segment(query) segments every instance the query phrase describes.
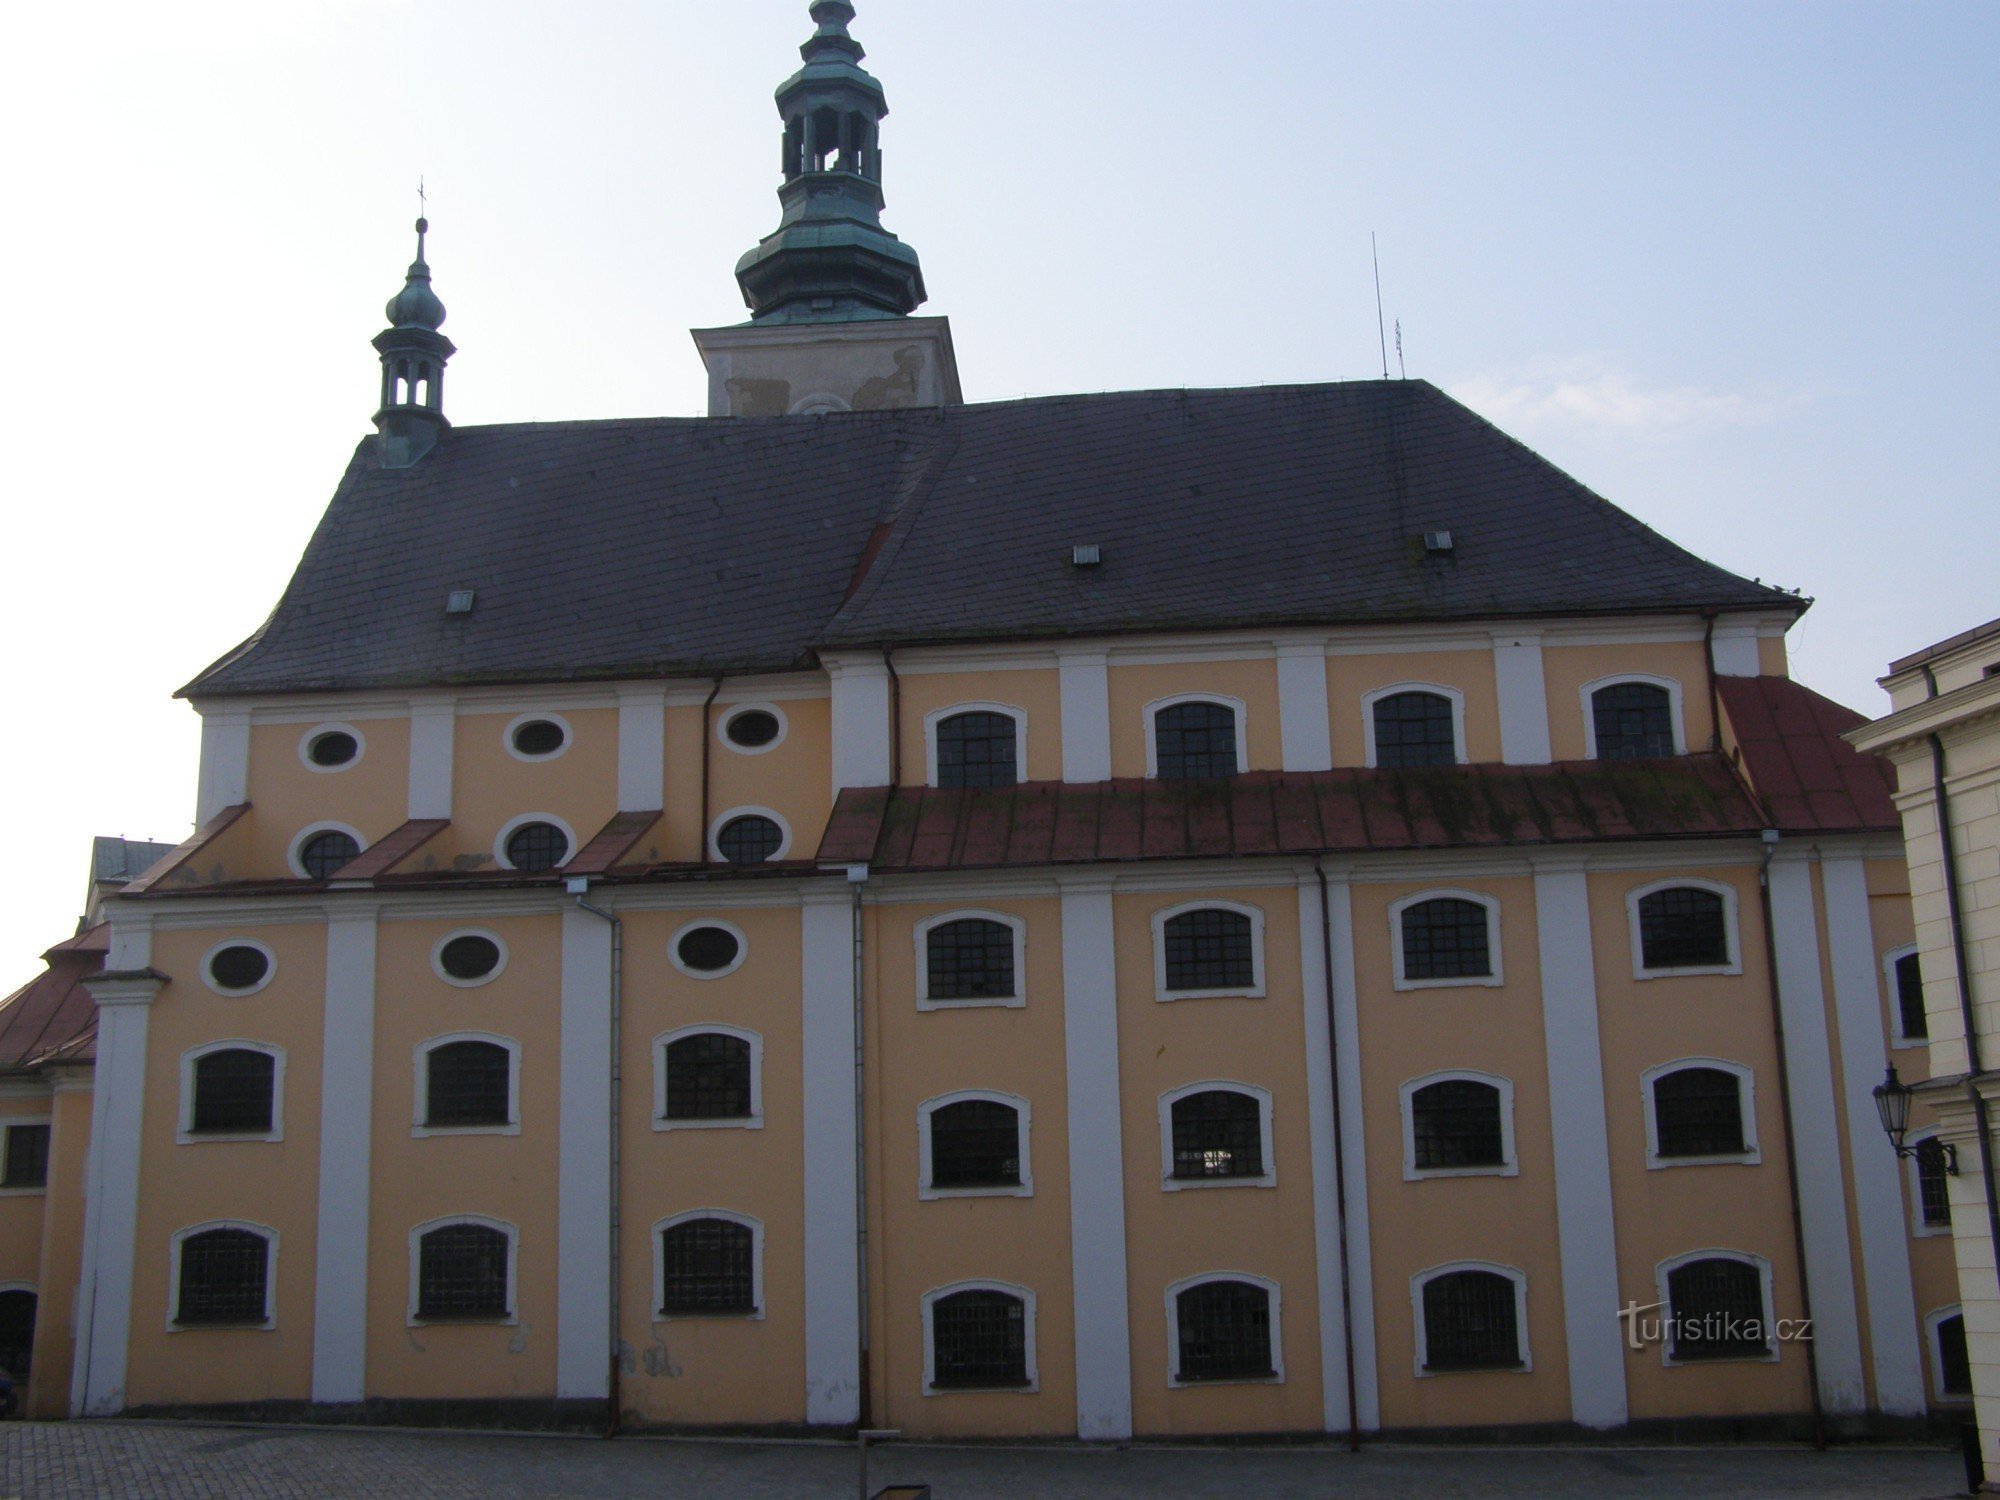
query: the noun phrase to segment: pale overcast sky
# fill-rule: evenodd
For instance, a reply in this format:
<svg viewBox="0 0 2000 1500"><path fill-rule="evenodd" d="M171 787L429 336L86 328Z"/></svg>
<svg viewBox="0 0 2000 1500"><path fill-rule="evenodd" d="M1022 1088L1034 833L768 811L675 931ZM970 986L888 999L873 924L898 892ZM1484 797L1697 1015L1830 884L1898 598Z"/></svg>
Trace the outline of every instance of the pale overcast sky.
<svg viewBox="0 0 2000 1500"><path fill-rule="evenodd" d="M1380 374L1368 235L1379 234L1384 305L1403 326L1408 374L1440 384L1648 523L1715 562L1819 598L1792 638L1798 677L1872 714L1888 659L2000 614L1992 527L2000 459L2000 297L1994 272L2000 8L1990 3L1203 3L1186 0L862 0L855 29L894 107L884 135L890 227L921 251L934 312L952 316L968 400L1105 389L1336 380ZM193 809L196 721L170 694L269 612L373 409L381 309L408 263L419 173L430 183L431 257L456 344L447 405L457 424L700 412L704 381L686 330L743 318L731 266L776 220L777 86L810 30L804 0L108 0L0 12L0 117L12 219L0 255L11 311L0 392L8 449L0 532L9 577L6 675L21 718L0 751L15 834L0 893L0 993L26 978L79 912L92 833L182 838Z"/></svg>

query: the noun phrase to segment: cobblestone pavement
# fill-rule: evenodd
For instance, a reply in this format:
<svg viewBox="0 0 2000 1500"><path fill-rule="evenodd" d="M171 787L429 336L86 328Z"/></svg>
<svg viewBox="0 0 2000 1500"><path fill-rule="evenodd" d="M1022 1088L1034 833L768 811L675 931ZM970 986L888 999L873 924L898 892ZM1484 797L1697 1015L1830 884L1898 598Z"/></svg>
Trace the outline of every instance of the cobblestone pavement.
<svg viewBox="0 0 2000 1500"><path fill-rule="evenodd" d="M6 1423L0 1498L26 1500L114 1497L118 1500L560 1500L645 1496L649 1500L849 1500L858 1490L853 1449L835 1445L559 1438L101 1421L70 1424ZM1957 1455L1928 1448L1868 1448L1825 1453L1783 1448L1583 1449L1373 1448L1356 1457L1337 1450L985 1448L890 1446L873 1453L873 1486L921 1480L934 1486L934 1500L1190 1500L1440 1496L1743 1497L1940 1497L1959 1491Z"/></svg>

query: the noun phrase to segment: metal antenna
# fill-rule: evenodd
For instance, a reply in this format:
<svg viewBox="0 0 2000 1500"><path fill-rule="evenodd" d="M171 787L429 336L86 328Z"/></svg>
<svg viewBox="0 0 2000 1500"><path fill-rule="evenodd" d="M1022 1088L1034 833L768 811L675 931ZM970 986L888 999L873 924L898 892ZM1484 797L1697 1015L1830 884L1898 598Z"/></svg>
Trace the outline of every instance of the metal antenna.
<svg viewBox="0 0 2000 1500"><path fill-rule="evenodd" d="M1407 373L1404 358L1404 349L1400 318L1395 321L1394 340L1398 361L1399 378L1407 380Z"/></svg>
<svg viewBox="0 0 2000 1500"><path fill-rule="evenodd" d="M1374 277L1378 319L1378 341L1381 351L1382 379L1388 379L1387 360L1386 333L1384 326L1379 267L1379 254L1376 247L1376 234L1371 230L1371 259L1374 269Z"/></svg>

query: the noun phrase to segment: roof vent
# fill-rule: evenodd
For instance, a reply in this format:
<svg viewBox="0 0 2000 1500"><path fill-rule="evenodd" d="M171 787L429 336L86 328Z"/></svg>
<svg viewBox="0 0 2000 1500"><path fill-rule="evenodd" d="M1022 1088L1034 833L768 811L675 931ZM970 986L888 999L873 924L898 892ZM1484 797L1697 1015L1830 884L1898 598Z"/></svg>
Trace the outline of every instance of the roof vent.
<svg viewBox="0 0 2000 1500"><path fill-rule="evenodd" d="M1072 548L1072 565L1079 568L1093 568L1101 565L1101 550L1098 544L1078 544Z"/></svg>
<svg viewBox="0 0 2000 1500"><path fill-rule="evenodd" d="M473 611L475 599L475 591L469 589L449 591L445 610L446 614L468 614Z"/></svg>
<svg viewBox="0 0 2000 1500"><path fill-rule="evenodd" d="M1427 553L1439 555L1451 553L1455 548L1451 532L1446 529L1426 531L1423 535L1423 542Z"/></svg>

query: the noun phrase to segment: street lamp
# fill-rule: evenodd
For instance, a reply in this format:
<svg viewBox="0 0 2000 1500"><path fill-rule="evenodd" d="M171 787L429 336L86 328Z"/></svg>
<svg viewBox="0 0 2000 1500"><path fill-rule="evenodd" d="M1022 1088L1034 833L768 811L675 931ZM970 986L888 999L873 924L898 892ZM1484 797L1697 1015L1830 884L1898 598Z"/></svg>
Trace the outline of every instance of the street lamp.
<svg viewBox="0 0 2000 1500"><path fill-rule="evenodd" d="M1913 1089L1900 1081L1892 1063L1887 1069L1884 1081L1872 1090L1880 1121L1894 1151L1899 1158L1918 1158L1923 1147L1905 1146ZM1955 1145L1936 1143L1943 1158L1947 1175L1958 1175Z"/></svg>

